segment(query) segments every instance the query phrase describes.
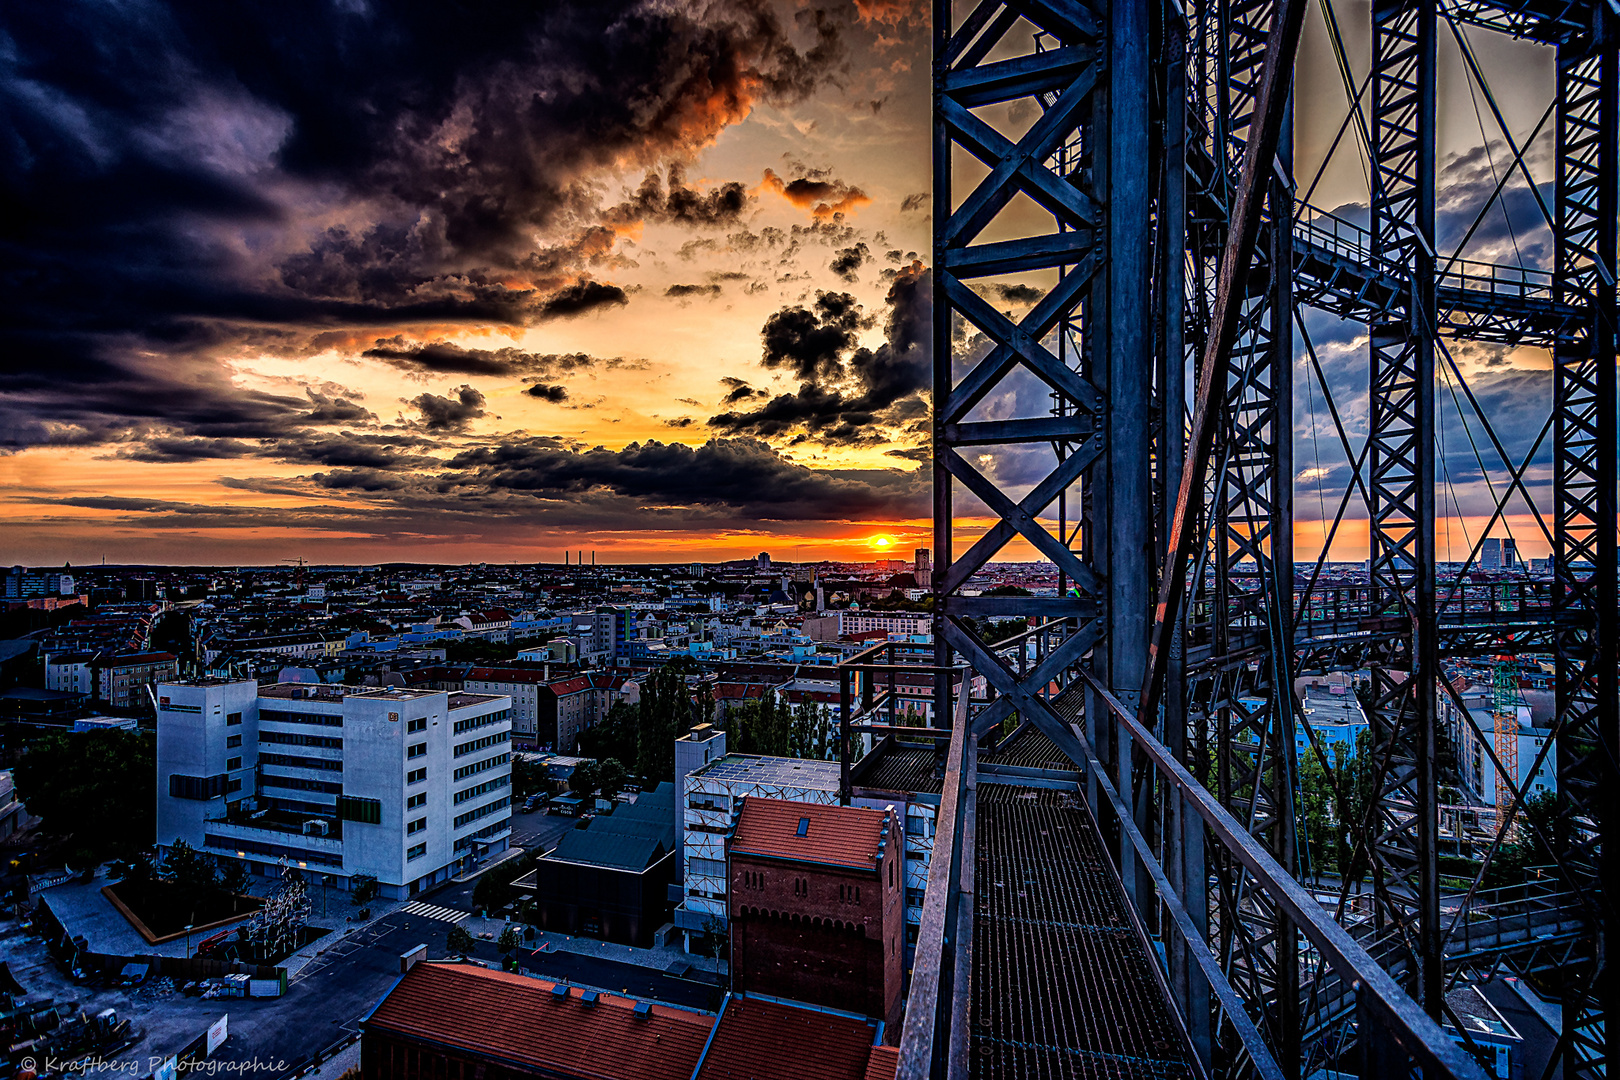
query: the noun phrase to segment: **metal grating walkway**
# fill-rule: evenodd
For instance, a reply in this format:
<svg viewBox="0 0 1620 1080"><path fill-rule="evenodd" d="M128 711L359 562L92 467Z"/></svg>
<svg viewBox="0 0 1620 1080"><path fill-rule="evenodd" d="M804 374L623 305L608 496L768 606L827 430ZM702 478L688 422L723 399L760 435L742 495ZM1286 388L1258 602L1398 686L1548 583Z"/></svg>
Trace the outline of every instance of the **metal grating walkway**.
<svg viewBox="0 0 1620 1080"><path fill-rule="evenodd" d="M1131 925L1114 868L1102 851L1091 817L1075 794L981 782L977 789L974 941L972 985L972 1076L987 1078L1153 1078L1165 1080L1196 1076L1185 1037L1161 992L1148 951Z"/></svg>

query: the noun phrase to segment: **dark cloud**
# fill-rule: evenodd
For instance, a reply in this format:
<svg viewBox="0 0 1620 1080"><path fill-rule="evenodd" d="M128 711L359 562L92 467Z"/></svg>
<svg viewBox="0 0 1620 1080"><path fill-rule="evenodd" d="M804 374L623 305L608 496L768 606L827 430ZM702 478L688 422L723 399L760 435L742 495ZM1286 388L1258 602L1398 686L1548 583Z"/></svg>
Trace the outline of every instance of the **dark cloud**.
<svg viewBox="0 0 1620 1080"><path fill-rule="evenodd" d="M614 306L621 306L628 303L628 296L624 289L614 285L585 280L565 287L550 295L538 305L537 314L539 318L561 318L572 317Z"/></svg>
<svg viewBox="0 0 1620 1080"><path fill-rule="evenodd" d="M732 405L750 398L767 396L764 391L755 389L743 380L732 377L724 377L719 381L729 390L722 399L722 405Z"/></svg>
<svg viewBox="0 0 1620 1080"><path fill-rule="evenodd" d="M678 163L669 166L667 188L657 171L649 171L632 197L603 214L603 219L614 224L627 225L645 222L672 222L685 225L712 227L736 225L751 200L744 184L732 181L704 193L688 186L684 183L684 171Z"/></svg>
<svg viewBox="0 0 1620 1080"><path fill-rule="evenodd" d="M739 221L749 196L738 183L701 191L686 184L679 167L761 103L791 104L844 71L843 15L804 9L787 22L767 0L721 0L698 7L619 0L466 8L422 1L379 5L300 0L235 9L188 0L119 6L69 0L48 6L10 5L0 17L8 77L0 82L0 233L8 314L0 333L0 445L89 444L177 429L190 438L270 437L297 423L360 422L353 402L310 405L239 389L221 364L253 349L290 356L316 332L358 327L525 325L626 304L630 295L614 282L616 208L602 206L600 176L630 167L655 171L629 201L639 219L724 227Z"/></svg>
<svg viewBox="0 0 1620 1080"><path fill-rule="evenodd" d="M599 447L582 452L562 446L552 439L540 439L466 451L446 463L460 484L505 492L520 492L542 499L575 501L591 497L619 496L634 500L652 499L660 506L725 509L748 518L783 520L843 520L924 513L928 493L919 473L894 470L818 471L787 461L765 443L750 439L715 439L696 447L653 441L630 444L618 452Z"/></svg>
<svg viewBox="0 0 1620 1080"><path fill-rule="evenodd" d="M1031 306L1039 302L1045 295L1045 290L1024 284L991 283L980 287L983 291L1001 302L1018 306Z"/></svg>
<svg viewBox="0 0 1620 1080"><path fill-rule="evenodd" d="M779 395L749 412L728 412L710 418L710 426L723 432L778 438L808 439L830 444L866 445L912 435L928 409L924 395L931 384L930 340L932 312L931 274L917 263L893 284L886 299L885 342L876 349L860 347L856 334L872 323L849 294L820 292L813 307L785 308L769 317L763 329L765 367L790 370L800 381L796 391ZM729 395L724 404L735 404Z"/></svg>
<svg viewBox="0 0 1620 1080"><path fill-rule="evenodd" d="M559 354L537 354L511 347L489 350L468 348L442 340L425 343L408 343L398 336L388 339L378 339L374 347L364 350L361 355L386 362L405 371L425 375L452 374L514 377L527 374L552 376L580 371L617 361L604 361L583 353Z"/></svg>
<svg viewBox="0 0 1620 1080"><path fill-rule="evenodd" d="M695 422L693 418L689 417L682 417L675 419L665 420L664 424L668 427L682 429L691 427Z"/></svg>
<svg viewBox="0 0 1620 1080"><path fill-rule="evenodd" d="M410 404L421 413L423 427L433 431L463 431L471 421L486 416L483 406L486 400L483 394L471 385L463 384L454 391L455 398L425 393L411 399Z"/></svg>
<svg viewBox="0 0 1620 1080"><path fill-rule="evenodd" d="M676 298L707 297L711 298L718 297L723 289L717 284L673 284L666 291L664 296Z"/></svg>
<svg viewBox="0 0 1620 1080"><path fill-rule="evenodd" d="M900 208L903 213L924 210L929 206L930 198L928 192L921 192L908 195L902 200Z"/></svg>
<svg viewBox="0 0 1620 1080"><path fill-rule="evenodd" d="M854 282L859 279L856 271L870 259L870 250L864 242L838 250L830 266L832 271L847 282Z"/></svg>
<svg viewBox="0 0 1620 1080"><path fill-rule="evenodd" d="M560 403L568 399L567 389L561 385L554 385L536 384L531 386L524 392L528 395L553 403Z"/></svg>

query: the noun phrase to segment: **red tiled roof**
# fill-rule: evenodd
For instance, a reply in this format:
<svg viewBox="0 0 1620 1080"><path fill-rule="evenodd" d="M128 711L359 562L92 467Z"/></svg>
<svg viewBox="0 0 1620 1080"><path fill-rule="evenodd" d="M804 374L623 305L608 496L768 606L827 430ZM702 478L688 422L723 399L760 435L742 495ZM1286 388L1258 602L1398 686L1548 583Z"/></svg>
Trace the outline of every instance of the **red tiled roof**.
<svg viewBox="0 0 1620 1080"><path fill-rule="evenodd" d="M714 693L715 700L724 700L754 698L761 698L769 687L764 684L736 683L717 683Z"/></svg>
<svg viewBox="0 0 1620 1080"><path fill-rule="evenodd" d="M886 814L877 809L773 800L753 796L746 798L730 848L731 852L814 862L865 870L876 869ZM800 823L809 820L803 836L798 835Z"/></svg>
<svg viewBox="0 0 1620 1080"><path fill-rule="evenodd" d="M726 1005L712 1043L695 1080L866 1080L876 1029L865 1020L792 1006L760 998L733 998Z"/></svg>
<svg viewBox="0 0 1620 1080"><path fill-rule="evenodd" d="M571 989L567 1002L552 1001L553 982L466 965L423 962L412 967L365 1022L365 1026L461 1048L559 1074L615 1080L688 1080L697 1064L714 1023L710 1016L654 1003L646 1020L634 1017L635 1000L601 992L594 1007L582 1005L580 988Z"/></svg>
<svg viewBox="0 0 1620 1080"><path fill-rule="evenodd" d="M543 670L518 669L514 668L475 667L468 670L466 679L504 683L542 683L547 681L547 673Z"/></svg>
<svg viewBox="0 0 1620 1080"><path fill-rule="evenodd" d="M868 1061L864 1080L894 1080L897 1071L899 1054L898 1048L889 1046L877 1046L872 1048Z"/></svg>

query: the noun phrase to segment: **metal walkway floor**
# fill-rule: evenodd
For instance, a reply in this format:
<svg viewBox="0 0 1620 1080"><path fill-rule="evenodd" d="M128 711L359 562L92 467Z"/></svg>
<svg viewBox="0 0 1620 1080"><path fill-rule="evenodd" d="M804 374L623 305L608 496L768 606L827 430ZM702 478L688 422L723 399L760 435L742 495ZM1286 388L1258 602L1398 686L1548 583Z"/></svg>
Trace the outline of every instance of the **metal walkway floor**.
<svg viewBox="0 0 1620 1080"><path fill-rule="evenodd" d="M1198 1076L1183 1031L1165 999L1153 967L1155 962L1127 916L1126 900L1113 867L1104 854L1092 818L1077 793L984 782L977 785L976 893L973 944L971 1055L973 1076L987 1078L1177 1078Z"/></svg>

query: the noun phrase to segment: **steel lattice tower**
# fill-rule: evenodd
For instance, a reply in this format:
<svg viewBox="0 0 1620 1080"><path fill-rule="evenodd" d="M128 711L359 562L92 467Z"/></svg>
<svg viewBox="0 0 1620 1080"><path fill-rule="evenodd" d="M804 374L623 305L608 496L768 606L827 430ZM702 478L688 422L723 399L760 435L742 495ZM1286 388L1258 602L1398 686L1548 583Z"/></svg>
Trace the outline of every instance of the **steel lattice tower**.
<svg viewBox="0 0 1620 1080"><path fill-rule="evenodd" d="M1351 112L1371 165L1367 228L1295 201L1291 83L1302 0L990 0L935 7L934 114L935 411L934 424L936 671L961 660L986 677L990 699L960 704L963 743L952 742L953 799L971 802L974 743L1018 720L1047 736L1083 772L1085 798L1145 932L1163 941L1166 984L1198 1057L1216 1074L1300 1076L1321 1067L1324 1038L1360 1040L1364 1071L1451 1070L1422 1014L1443 1020L1453 979L1484 955L1441 901L1442 702L1457 700L1442 667L1448 658L1507 652L1557 654L1555 751L1564 818L1552 837L1562 907L1489 956L1571 972L1562 1056L1572 1073L1604 1076L1620 985L1606 961L1620 850L1607 841L1620 824L1620 584L1616 584L1616 223L1620 213L1620 12L1607 0L1372 0L1370 72ZM1556 49L1554 266L1497 268L1436 249L1437 54L1442 35L1466 24ZM1465 381L1446 344L1454 339L1542 347L1552 355L1551 583L1481 588L1467 577L1484 538L1460 567L1437 567L1438 388ZM1371 534L1367 586L1325 591L1294 555L1294 374L1313 347L1301 337L1306 307L1366 326L1367 439L1358 451L1333 413ZM1373 922L1352 942L1301 899L1295 746L1314 739L1293 689L1302 672L1367 670L1375 796L1357 854L1371 867ZM983 596L973 580L1015 540L1050 566L1061 586L1053 597ZM1510 459L1473 393L1461 386L1509 477L1492 522L1525 482L1534 455ZM1037 281L1045 294L1020 317L996 308L982 282ZM948 918L918 953L962 947ZM987 621L1027 617L1030 630L1001 641ZM1516 781L1500 822L1523 821L1524 786ZM969 896L957 851L951 898ZM990 521L959 551L968 518ZM1051 408L1030 408L1032 380ZM1477 878L1461 904L1483 903Z"/></svg>

